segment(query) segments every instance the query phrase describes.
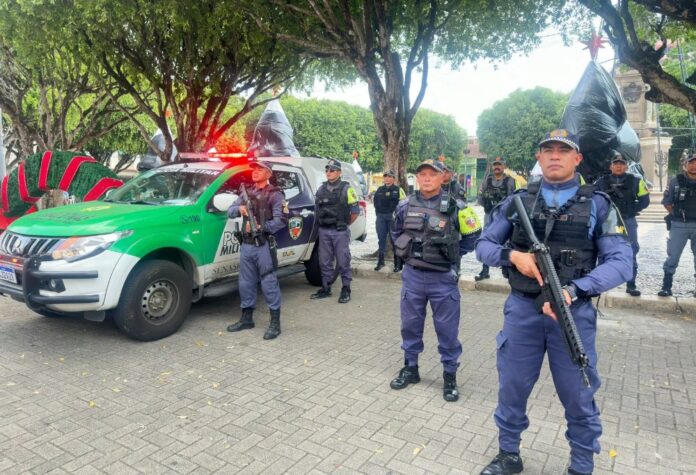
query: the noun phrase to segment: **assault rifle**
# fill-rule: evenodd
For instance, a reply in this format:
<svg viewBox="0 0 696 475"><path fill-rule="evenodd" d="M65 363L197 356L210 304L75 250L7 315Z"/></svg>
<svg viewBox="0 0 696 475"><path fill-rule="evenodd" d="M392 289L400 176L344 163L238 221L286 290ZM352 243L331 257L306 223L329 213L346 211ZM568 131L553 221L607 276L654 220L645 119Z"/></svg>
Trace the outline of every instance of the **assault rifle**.
<svg viewBox="0 0 696 475"><path fill-rule="evenodd" d="M243 200L247 210L247 217L249 224L252 237L256 246L261 246L263 243L262 235L262 231L255 216L253 207L253 202L250 200L244 183L242 183L240 187L241 196Z"/></svg>
<svg viewBox="0 0 696 475"><path fill-rule="evenodd" d="M590 384L586 372L589 361L568 304L563 294L562 286L552 260L549 248L538 239L533 229L525 208L519 195L514 195L513 201L523 229L532 242L531 252L535 254L538 267L544 283L542 289L544 300L550 302L551 307L558 319L564 339L572 361L578 365L585 385L589 388Z"/></svg>

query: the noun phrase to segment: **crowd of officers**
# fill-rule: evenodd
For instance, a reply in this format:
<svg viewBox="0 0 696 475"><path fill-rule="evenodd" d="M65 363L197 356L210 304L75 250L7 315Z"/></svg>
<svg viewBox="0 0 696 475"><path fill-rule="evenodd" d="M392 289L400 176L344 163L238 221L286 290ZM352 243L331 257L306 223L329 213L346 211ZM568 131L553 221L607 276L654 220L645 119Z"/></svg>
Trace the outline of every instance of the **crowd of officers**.
<svg viewBox="0 0 696 475"><path fill-rule="evenodd" d="M521 433L530 425L526 414L527 400L539 376L543 358L547 355L556 391L564 407L570 452L567 474L593 473L593 456L601 450L598 440L602 430L594 395L600 386L595 345L597 313L591 298L626 282L629 295L641 295L636 285L638 241L636 215L650 203L646 182L627 172L627 161L619 154L613 157L608 174L588 185L575 170L582 158L577 138L565 129L550 131L540 143L536 157L543 175L521 190L505 172L505 161L498 158L492 162L492 172L480 187L479 202L485 209L484 227L466 201L465 191L453 178L452 170L439 160L426 160L416 168L417 191L408 197L396 183L393 171L384 172L384 183L374 194L378 240L377 272L385 266L388 240L394 252L393 272L403 272L400 307L403 366L389 386L398 391L420 382L419 356L424 349L423 336L427 305L431 307L443 373L442 398L450 403L459 399L456 374L463 348L459 339L460 307L459 273L461 256L474 250L483 267L476 280L489 278L489 266L501 267L512 288L503 309L504 324L496 339L499 388L495 420L499 433L499 453L483 471L482 475L511 475L524 470L520 450ZM242 313L240 320L228 327L231 332L252 328L257 289L259 283L272 317L263 339L275 339L280 333L280 292L275 271L273 234L285 226L282 192L269 183L273 170L261 161L255 163L247 203L241 196L227 211L231 218L242 215L240 292ZM342 285L338 302L346 303L351 299L350 225L359 214L357 195L348 182L341 180L341 161L329 160L326 166L326 180L316 195L322 287L309 297L314 300L331 297L331 285L340 276ZM512 203L514 196L519 196L537 237L548 246L589 361L585 383L567 351L555 314L541 289L545 285L531 249L532 244ZM691 240L692 251L696 251L696 154L685 162L684 172L671 181L662 201L669 212L670 232L662 295L671 295L672 278L686 240ZM252 232L249 220L249 201L258 216L262 239Z"/></svg>

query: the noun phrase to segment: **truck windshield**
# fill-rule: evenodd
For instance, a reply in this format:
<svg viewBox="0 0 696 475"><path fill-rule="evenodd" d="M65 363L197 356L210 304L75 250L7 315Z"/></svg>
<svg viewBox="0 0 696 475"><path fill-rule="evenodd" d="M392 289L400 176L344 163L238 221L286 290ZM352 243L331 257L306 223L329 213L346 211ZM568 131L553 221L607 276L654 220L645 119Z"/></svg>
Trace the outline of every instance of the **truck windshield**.
<svg viewBox="0 0 696 475"><path fill-rule="evenodd" d="M194 203L200 196L217 177L222 171L218 170L189 167L160 167L146 172L136 177L109 195L104 201L135 204L158 205L186 205Z"/></svg>

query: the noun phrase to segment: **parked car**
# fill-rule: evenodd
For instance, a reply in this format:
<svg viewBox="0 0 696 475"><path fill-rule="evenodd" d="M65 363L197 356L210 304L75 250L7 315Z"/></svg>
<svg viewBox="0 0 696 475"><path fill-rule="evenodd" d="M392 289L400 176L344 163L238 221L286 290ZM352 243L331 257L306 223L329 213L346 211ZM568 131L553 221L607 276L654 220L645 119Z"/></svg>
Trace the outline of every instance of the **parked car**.
<svg viewBox="0 0 696 475"><path fill-rule="evenodd" d="M191 303L207 296L215 296L237 290L241 244L234 238L235 224L241 224L241 218L227 219L226 208L236 199L241 183L252 184L248 158L231 161L188 161L171 164L147 171L110 193L105 199L44 210L18 219L0 236L0 292L24 303L34 311L45 316L80 315L89 320L102 321L108 313L125 334L139 340L156 340L176 332L188 314ZM323 181L326 159L307 157L262 158L273 167L275 183L284 191L288 213L288 227L277 235L279 276L303 272L312 285L321 285L318 256L314 195ZM364 240L366 233L366 201L352 167L345 162L342 177L351 183L360 199L360 216L350 227L352 237Z"/></svg>

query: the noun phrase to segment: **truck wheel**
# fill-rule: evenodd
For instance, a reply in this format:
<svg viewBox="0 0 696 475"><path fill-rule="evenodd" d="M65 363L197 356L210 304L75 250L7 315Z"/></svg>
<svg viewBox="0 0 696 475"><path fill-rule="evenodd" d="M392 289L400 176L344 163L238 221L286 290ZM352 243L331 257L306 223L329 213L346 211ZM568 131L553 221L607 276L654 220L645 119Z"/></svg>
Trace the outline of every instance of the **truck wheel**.
<svg viewBox="0 0 696 475"><path fill-rule="evenodd" d="M138 263L131 272L124 285L119 303L113 316L115 323L120 330L130 337L142 341L152 341L166 337L176 332L182 324L190 309L192 297L192 283L190 278L182 268L172 262L161 260L149 260Z"/></svg>
<svg viewBox="0 0 696 475"><path fill-rule="evenodd" d="M319 244L318 239L315 243L313 251L311 256L309 260L305 262L305 274L306 278L311 285L318 286L322 285L321 271L319 261Z"/></svg>

